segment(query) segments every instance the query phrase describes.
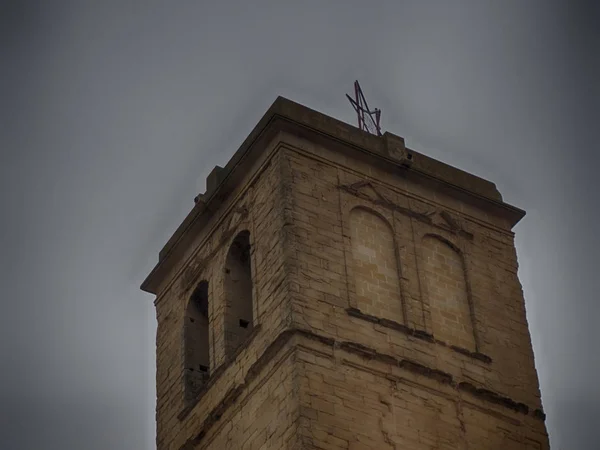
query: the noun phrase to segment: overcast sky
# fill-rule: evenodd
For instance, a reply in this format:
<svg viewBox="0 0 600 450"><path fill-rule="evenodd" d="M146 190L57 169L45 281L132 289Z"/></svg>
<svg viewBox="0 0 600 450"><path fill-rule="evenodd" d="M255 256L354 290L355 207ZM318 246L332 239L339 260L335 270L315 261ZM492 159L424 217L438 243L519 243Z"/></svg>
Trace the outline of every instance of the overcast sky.
<svg viewBox="0 0 600 450"><path fill-rule="evenodd" d="M0 189L1 299L0 447L4 449L154 449L155 364L155 324L153 298L138 287L157 261L159 250L193 206L193 197L204 190L205 178L215 164L224 165L278 94L353 124L354 113L345 96L358 78L371 106L381 107L383 129L405 137L409 147L495 182L507 201L529 212L515 230L522 282L552 447L561 450L597 449L597 430L600 425L600 340L594 330L600 317L598 261L598 139L594 136L599 122L599 8L591 2L542 0L404 1L152 1L2 1L0 8Z"/></svg>

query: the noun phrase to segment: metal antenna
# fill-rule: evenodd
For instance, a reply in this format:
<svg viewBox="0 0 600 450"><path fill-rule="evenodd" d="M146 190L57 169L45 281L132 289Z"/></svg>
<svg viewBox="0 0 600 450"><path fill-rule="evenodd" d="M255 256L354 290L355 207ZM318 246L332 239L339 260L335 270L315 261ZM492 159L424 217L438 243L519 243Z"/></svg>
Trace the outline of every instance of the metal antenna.
<svg viewBox="0 0 600 450"><path fill-rule="evenodd" d="M369 109L358 80L354 82L355 99L346 94L346 96L354 108L357 113L358 123L358 128L364 131L381 136L380 117L382 111L376 108L372 111Z"/></svg>

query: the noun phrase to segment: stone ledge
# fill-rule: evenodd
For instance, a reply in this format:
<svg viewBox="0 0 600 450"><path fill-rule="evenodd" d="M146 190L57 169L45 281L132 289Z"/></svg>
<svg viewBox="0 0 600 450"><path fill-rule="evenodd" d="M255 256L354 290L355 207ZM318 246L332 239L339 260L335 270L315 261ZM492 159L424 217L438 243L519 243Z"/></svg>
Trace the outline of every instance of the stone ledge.
<svg viewBox="0 0 600 450"><path fill-rule="evenodd" d="M183 445L179 450L190 450L195 448L206 435L211 428L218 422L223 415L236 401L240 396L245 388L255 379L263 368L267 365L292 337L298 331L293 329L289 329L281 332L259 357L255 363L250 367L244 378L244 382L230 388L218 405L211 410L204 421L200 424L200 431Z"/></svg>
<svg viewBox="0 0 600 450"><path fill-rule="evenodd" d="M543 421L547 420L546 419L546 414L540 409L535 409L533 412L533 416Z"/></svg>
<svg viewBox="0 0 600 450"><path fill-rule="evenodd" d="M373 323L377 324L381 326L399 331L405 334L431 343L435 343L448 348L456 352L477 360L490 364L492 363L491 357L479 352L474 352L454 345L450 345L443 341L435 339L433 335L423 330L414 329L407 326L391 320L366 314L355 308L347 308L346 311L348 315Z"/></svg>
<svg viewBox="0 0 600 450"><path fill-rule="evenodd" d="M232 356L231 356L223 363L209 376L209 380L203 388L193 399L186 401L186 404L177 417L181 421L183 421L195 407L208 391L222 376L227 369L232 365L243 350L247 348L258 334L262 328L259 323L252 331L250 335L246 339L238 348Z"/></svg>
<svg viewBox="0 0 600 450"><path fill-rule="evenodd" d="M429 367L409 359L403 359L379 352L375 349L363 345L355 342L347 341L338 342L332 339L328 339L327 344L333 341L333 345L340 349L357 355L369 360L376 360L384 363L393 365L416 374L421 375L447 385L454 387L458 390L468 393L480 400L499 405L518 413L538 419L542 420L546 417L540 409L533 410L527 405L521 402L518 402L502 394L490 390L483 387L478 387L469 382L464 381L460 382L455 381L452 375L441 370ZM307 330L302 330L302 334L310 339L323 342L323 337Z"/></svg>
<svg viewBox="0 0 600 450"><path fill-rule="evenodd" d="M219 404L212 409L200 426L200 431L183 445L179 450L192 450L199 444L209 431L221 418L230 407L235 404L245 388L256 378L264 367L268 364L293 336L298 335L327 346L334 347L369 360L374 360L393 365L405 370L428 378L453 387L460 391L465 392L480 400L502 406L515 412L543 421L546 415L539 409L534 410L522 402L518 402L506 396L482 387L478 387L468 382L457 382L451 374L432 368L411 360L397 358L391 355L384 354L358 343L349 341L337 341L332 338L315 333L309 330L298 328L292 328L282 331L252 365L246 374L243 383L231 387L223 397Z"/></svg>
<svg viewBox="0 0 600 450"><path fill-rule="evenodd" d="M482 400L499 405L525 415L529 415L530 408L523 403L515 401L507 397L484 388L478 388L468 382L462 382L457 385L457 389L467 392L476 397Z"/></svg>

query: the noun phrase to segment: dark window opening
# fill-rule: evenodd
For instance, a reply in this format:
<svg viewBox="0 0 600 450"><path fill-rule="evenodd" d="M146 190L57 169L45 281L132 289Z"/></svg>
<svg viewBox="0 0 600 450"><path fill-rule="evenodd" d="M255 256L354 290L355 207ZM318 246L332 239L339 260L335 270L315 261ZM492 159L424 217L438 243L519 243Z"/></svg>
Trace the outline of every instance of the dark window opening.
<svg viewBox="0 0 600 450"><path fill-rule="evenodd" d="M236 237L230 246L226 260L225 275L226 310L225 315L225 341L227 356L232 355L253 331L253 308L251 266L251 256L250 235L248 231L242 231Z"/></svg>
<svg viewBox="0 0 600 450"><path fill-rule="evenodd" d="M186 318L189 319L184 322L184 362L185 392L186 400L192 400L196 398L208 380L210 363L209 334L208 303L208 281L201 281L190 297L186 311Z"/></svg>

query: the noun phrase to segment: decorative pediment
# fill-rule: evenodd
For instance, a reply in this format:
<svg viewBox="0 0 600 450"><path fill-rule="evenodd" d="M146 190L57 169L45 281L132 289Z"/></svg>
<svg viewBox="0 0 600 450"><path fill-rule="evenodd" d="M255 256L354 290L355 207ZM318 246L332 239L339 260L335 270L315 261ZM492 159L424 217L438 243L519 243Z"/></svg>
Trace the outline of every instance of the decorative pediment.
<svg viewBox="0 0 600 450"><path fill-rule="evenodd" d="M228 219L225 221L223 229L228 230L235 228L247 217L249 212L247 207L244 205L233 210Z"/></svg>
<svg viewBox="0 0 600 450"><path fill-rule="evenodd" d="M437 210L431 215L432 220L432 224L438 227L445 229L454 233L458 232L462 229L460 224L457 219L445 210Z"/></svg>
<svg viewBox="0 0 600 450"><path fill-rule="evenodd" d="M182 275L180 281L180 288L182 292L184 292L193 287L193 286L202 271L206 266L206 264L210 257L205 256L213 253L213 240L210 239L205 242L201 252L196 254L189 262Z"/></svg>
<svg viewBox="0 0 600 450"><path fill-rule="evenodd" d="M469 239L473 239L473 234L468 231L465 227L465 224L463 220L445 210L440 209L435 212L432 216L432 225L433 225Z"/></svg>
<svg viewBox="0 0 600 450"><path fill-rule="evenodd" d="M410 203L410 207L414 215L414 217L435 227L440 228L468 239L473 239L473 234L469 232L466 226L465 221L456 215L449 212L441 208L437 208L433 205L413 199Z"/></svg>
<svg viewBox="0 0 600 450"><path fill-rule="evenodd" d="M185 270L181 280L183 290L188 289L196 279L204 268L207 262L214 258L217 253L222 246L228 243L238 229L240 224L249 216L249 209L246 204L242 204L233 210L221 225L215 235L208 240L204 245L202 252L205 256L201 257L198 255L191 260L188 266Z"/></svg>
<svg viewBox="0 0 600 450"><path fill-rule="evenodd" d="M218 245L220 246L226 244L234 235L238 230L241 223L248 217L249 213L249 209L245 206L239 206L233 210L231 212L228 218L227 217L220 227L220 231L218 235Z"/></svg>
<svg viewBox="0 0 600 450"><path fill-rule="evenodd" d="M381 191L378 187L369 181L360 181L353 183L339 186L339 188L355 196L369 201L373 203L406 215L420 221L445 230L469 239L473 239L473 234L468 231L465 227L464 221L455 215L445 210L419 200L411 199L409 208L405 207L396 204L389 200Z"/></svg>
<svg viewBox="0 0 600 450"><path fill-rule="evenodd" d="M360 181L348 185L344 185L339 188L351 194L363 199L368 200L372 202L387 205L392 205L392 202L386 198L386 196L382 194L380 190L369 181Z"/></svg>
<svg viewBox="0 0 600 450"><path fill-rule="evenodd" d="M409 207L411 211L423 220L428 223L432 223L432 218L436 215L437 211L434 207L428 204L414 199L410 199Z"/></svg>

